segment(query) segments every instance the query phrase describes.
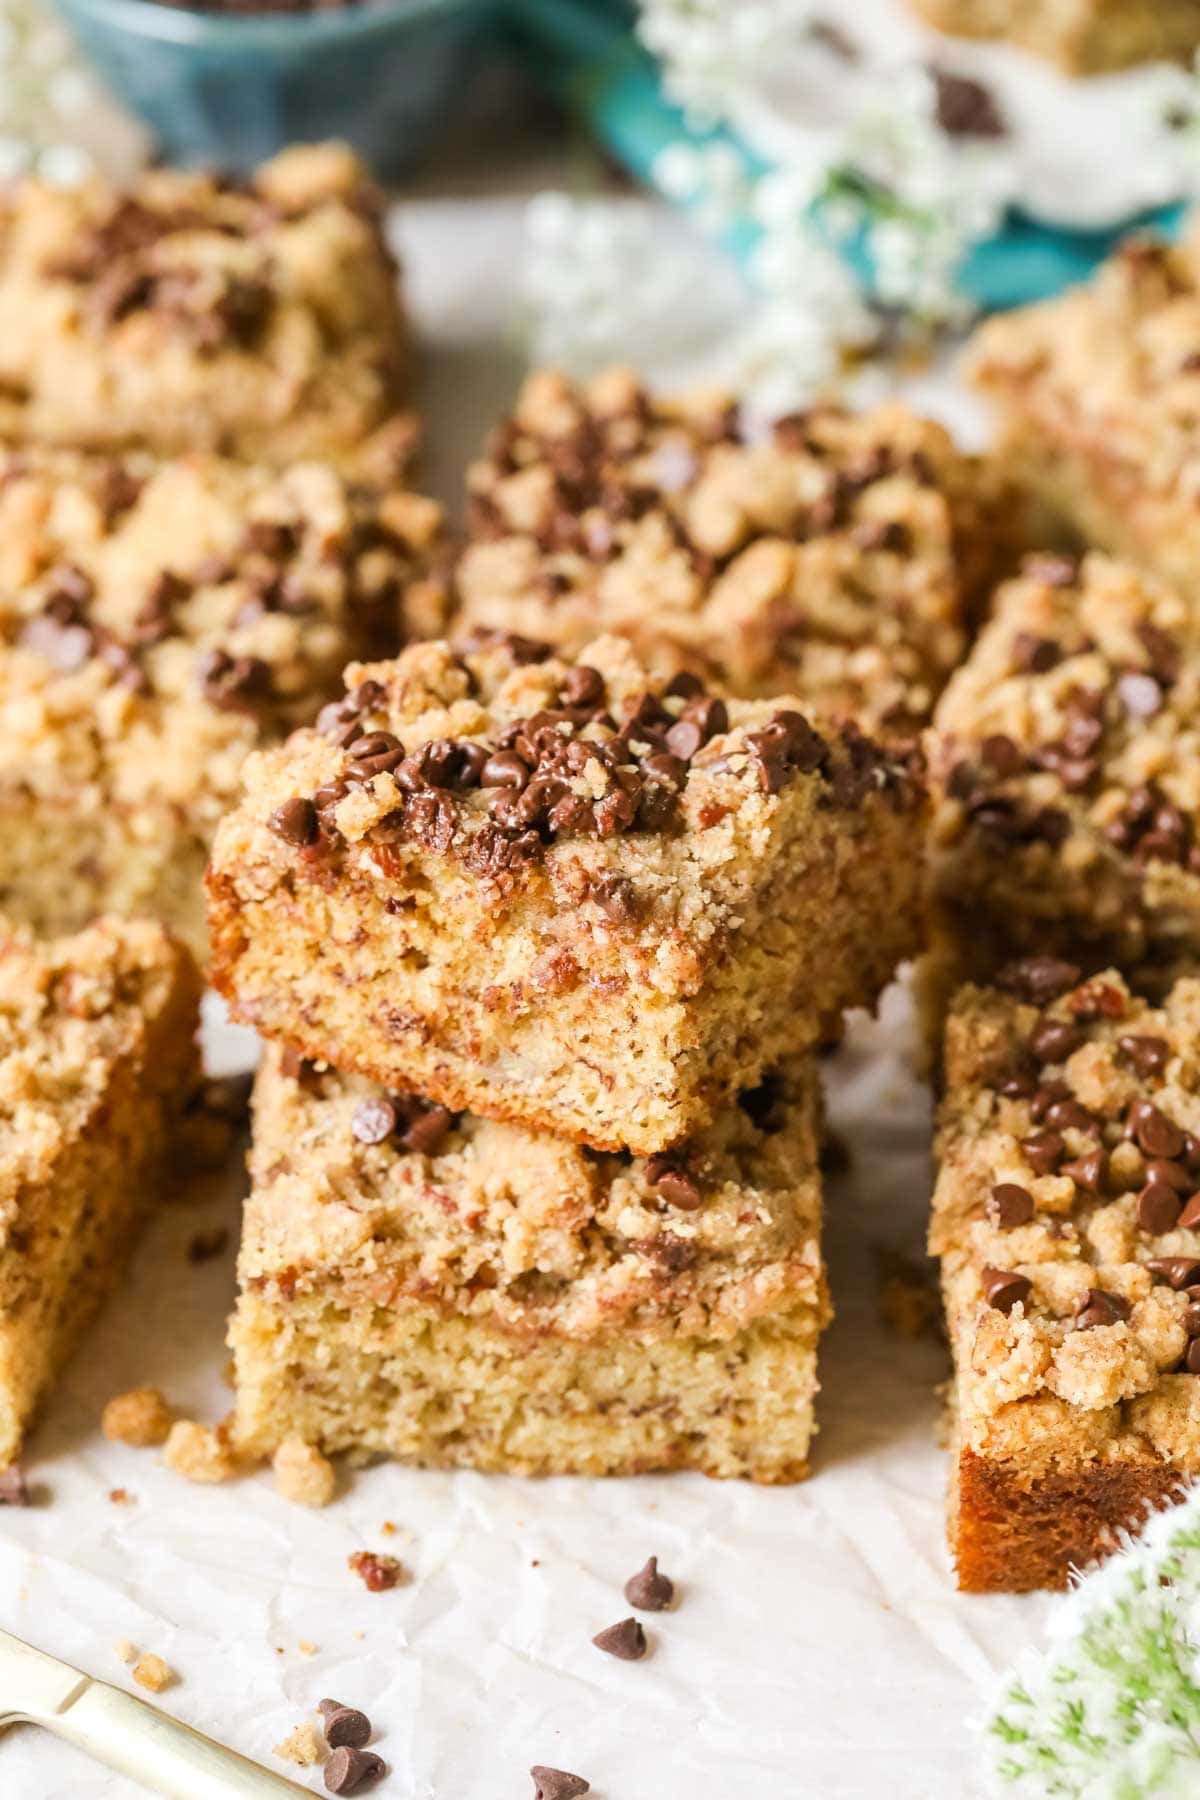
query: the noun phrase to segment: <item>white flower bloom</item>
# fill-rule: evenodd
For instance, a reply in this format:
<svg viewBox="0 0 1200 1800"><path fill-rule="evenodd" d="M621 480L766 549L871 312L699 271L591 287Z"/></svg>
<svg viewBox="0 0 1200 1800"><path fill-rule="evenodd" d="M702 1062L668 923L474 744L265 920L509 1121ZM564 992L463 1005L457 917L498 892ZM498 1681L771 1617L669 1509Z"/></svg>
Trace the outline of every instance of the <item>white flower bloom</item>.
<svg viewBox="0 0 1200 1800"><path fill-rule="evenodd" d="M993 1792L1036 1800L1059 1795L1065 1800L1185 1800L1200 1789L1200 1492L1195 1488L1181 1504L1153 1517L1140 1541L1130 1542L1062 1601L1052 1621L1046 1650L1025 1655L1008 1678L985 1726L986 1763Z"/></svg>

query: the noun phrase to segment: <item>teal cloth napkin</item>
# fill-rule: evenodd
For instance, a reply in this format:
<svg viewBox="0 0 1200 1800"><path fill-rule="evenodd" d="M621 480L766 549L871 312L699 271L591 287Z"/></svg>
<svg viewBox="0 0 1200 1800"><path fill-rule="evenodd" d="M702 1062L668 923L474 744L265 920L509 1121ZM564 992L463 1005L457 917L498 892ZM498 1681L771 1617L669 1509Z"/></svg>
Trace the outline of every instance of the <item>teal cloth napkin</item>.
<svg viewBox="0 0 1200 1800"><path fill-rule="evenodd" d="M699 132L664 95L656 63L635 39L633 9L621 0L506 0L507 24L527 61L637 179L652 185L655 160L670 144L724 142L739 154L749 174L761 173L765 165L754 152L724 128ZM1086 277L1130 228L1149 226L1169 236L1176 234L1185 209L1178 204L1132 219L1113 230L1078 232L1050 227L1015 209L1009 212L1002 231L973 250L959 277L964 292L984 310L1002 309L1045 298ZM753 220L737 222L724 236L728 250L744 259L758 235Z"/></svg>

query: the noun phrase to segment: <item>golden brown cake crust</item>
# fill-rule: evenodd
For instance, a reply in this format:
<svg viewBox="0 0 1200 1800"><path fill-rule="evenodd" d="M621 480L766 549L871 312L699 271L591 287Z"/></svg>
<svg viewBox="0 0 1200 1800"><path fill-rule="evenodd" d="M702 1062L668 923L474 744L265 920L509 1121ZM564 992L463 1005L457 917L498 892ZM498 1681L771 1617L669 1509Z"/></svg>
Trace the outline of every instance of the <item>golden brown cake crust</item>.
<svg viewBox="0 0 1200 1800"><path fill-rule="evenodd" d="M959 1588L968 1592L1023 1592L1067 1587L1072 1570L1082 1569L1115 1549L1121 1532L1144 1520L1149 1511L1177 1498L1183 1478L1151 1459L1097 1465L1024 1483L1016 1470L965 1450L958 1457L954 1479L958 1488L952 1502L951 1545Z"/></svg>
<svg viewBox="0 0 1200 1800"><path fill-rule="evenodd" d="M392 420L402 396L404 345L394 267L382 236L379 202L357 160L342 146L291 148L266 164L246 184L232 184L207 173L155 169L124 193L99 182L66 191L28 180L9 190L0 208L0 432L4 437L106 449L142 444L170 454L203 447L277 464L315 455L349 464L364 456L364 441L378 429L396 445L413 439Z"/></svg>
<svg viewBox="0 0 1200 1800"><path fill-rule="evenodd" d="M970 608L992 555L997 524L984 473L958 451L944 429L895 404L862 416L823 406L778 422L773 432L747 436L732 396L715 390L654 397L629 372L616 368L581 386L550 370L532 376L470 475L469 539L456 572L462 624L546 639L570 656L604 630L630 637L642 655L673 671L684 662L731 691L751 698L789 692L827 715L849 715L899 736L919 728L966 646Z"/></svg>
<svg viewBox="0 0 1200 1800"><path fill-rule="evenodd" d="M923 789L908 760L883 753L852 727L818 733L787 702L731 702L649 678L626 644L609 638L593 644L580 665L525 660L529 647L502 642L459 656L443 645L415 646L394 663L349 669L349 700L280 749L249 759L242 806L221 825L208 877L214 980L243 1018L308 1055L488 1116L510 1119L597 1145L652 1153L687 1135L772 1064L817 1042L827 1018L848 1004L871 1004L917 937Z"/></svg>
<svg viewBox="0 0 1200 1800"><path fill-rule="evenodd" d="M292 1437L330 1449L383 1450L418 1462L539 1473L693 1467L773 1481L795 1480L805 1467L815 1384L815 1346L829 1311L820 1249L819 1076L809 1058L743 1097L669 1159L597 1154L556 1138L473 1117L310 1065L269 1045L256 1083L251 1178L239 1265L241 1298L231 1337L237 1356L238 1442L261 1453Z"/></svg>
<svg viewBox="0 0 1200 1800"><path fill-rule="evenodd" d="M911 0L914 10L936 28L965 37L1001 38L1053 60L1070 74L1095 74L1153 60L1189 57L1200 44L1200 3L1196 0Z"/></svg>
<svg viewBox="0 0 1200 1800"><path fill-rule="evenodd" d="M941 700L927 744L935 811L931 843L931 887L939 932L997 955L1049 952L1113 961L1127 969L1146 960L1169 964L1197 958L1200 944L1200 613L1191 600L1126 566L1092 554L1077 568L1072 559L1045 555L1028 559L1024 576L999 590L993 617Z"/></svg>
<svg viewBox="0 0 1200 1800"><path fill-rule="evenodd" d="M0 909L46 935L78 928L100 911L158 914L176 926L199 956L205 949L202 878L211 833L236 794L240 764L251 749L308 720L337 687L349 656L389 653L405 636L427 634L441 626L440 587L426 576L443 542L437 504L400 489L376 493L317 461L267 471L202 453L169 462L23 449L0 454Z"/></svg>
<svg viewBox="0 0 1200 1800"><path fill-rule="evenodd" d="M1004 1544L1010 1545L1013 1584L1065 1579L1068 1558L1104 1549L1103 1535L1144 1499L1161 1497L1200 1467L1200 980L1181 978L1158 1008L1132 995L1114 972L1086 978L1070 965L1047 957L1009 965L998 989L963 988L951 1008L946 1034L945 1093L939 1112L931 1249L939 1255L955 1371L954 1402L958 1450L950 1530L965 1585L1007 1584Z"/></svg>

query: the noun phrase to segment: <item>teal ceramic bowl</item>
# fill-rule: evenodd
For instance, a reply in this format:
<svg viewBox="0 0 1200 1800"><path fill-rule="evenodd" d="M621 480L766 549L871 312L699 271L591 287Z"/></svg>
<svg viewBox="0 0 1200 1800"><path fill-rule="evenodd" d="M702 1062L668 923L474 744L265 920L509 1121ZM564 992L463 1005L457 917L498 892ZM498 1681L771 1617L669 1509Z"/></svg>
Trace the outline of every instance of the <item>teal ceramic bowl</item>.
<svg viewBox="0 0 1200 1800"><path fill-rule="evenodd" d="M351 143L379 175L390 176L416 160L459 97L492 0L377 0L319 12L221 16L140 0L55 0L59 11L112 93L149 126L167 160L244 171L289 143L339 137Z"/></svg>

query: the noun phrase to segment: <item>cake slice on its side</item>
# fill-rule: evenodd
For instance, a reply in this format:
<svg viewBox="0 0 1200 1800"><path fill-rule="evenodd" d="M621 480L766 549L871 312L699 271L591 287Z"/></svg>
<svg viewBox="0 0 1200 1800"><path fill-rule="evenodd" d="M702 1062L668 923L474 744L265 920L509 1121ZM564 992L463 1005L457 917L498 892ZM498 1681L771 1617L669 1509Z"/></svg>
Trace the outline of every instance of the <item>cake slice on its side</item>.
<svg viewBox="0 0 1200 1800"><path fill-rule="evenodd" d="M239 1450L262 1455L297 1437L324 1450L384 1453L419 1465L533 1474L625 1474L682 1468L770 1483L796 1481L807 1472L819 1334L829 1315L820 1249L819 1086L811 1059L739 1097L713 1125L666 1158L599 1155L554 1138L464 1115L302 1063L288 1050L270 1045L256 1083L251 1190L239 1262L240 1297L233 1323Z"/></svg>

